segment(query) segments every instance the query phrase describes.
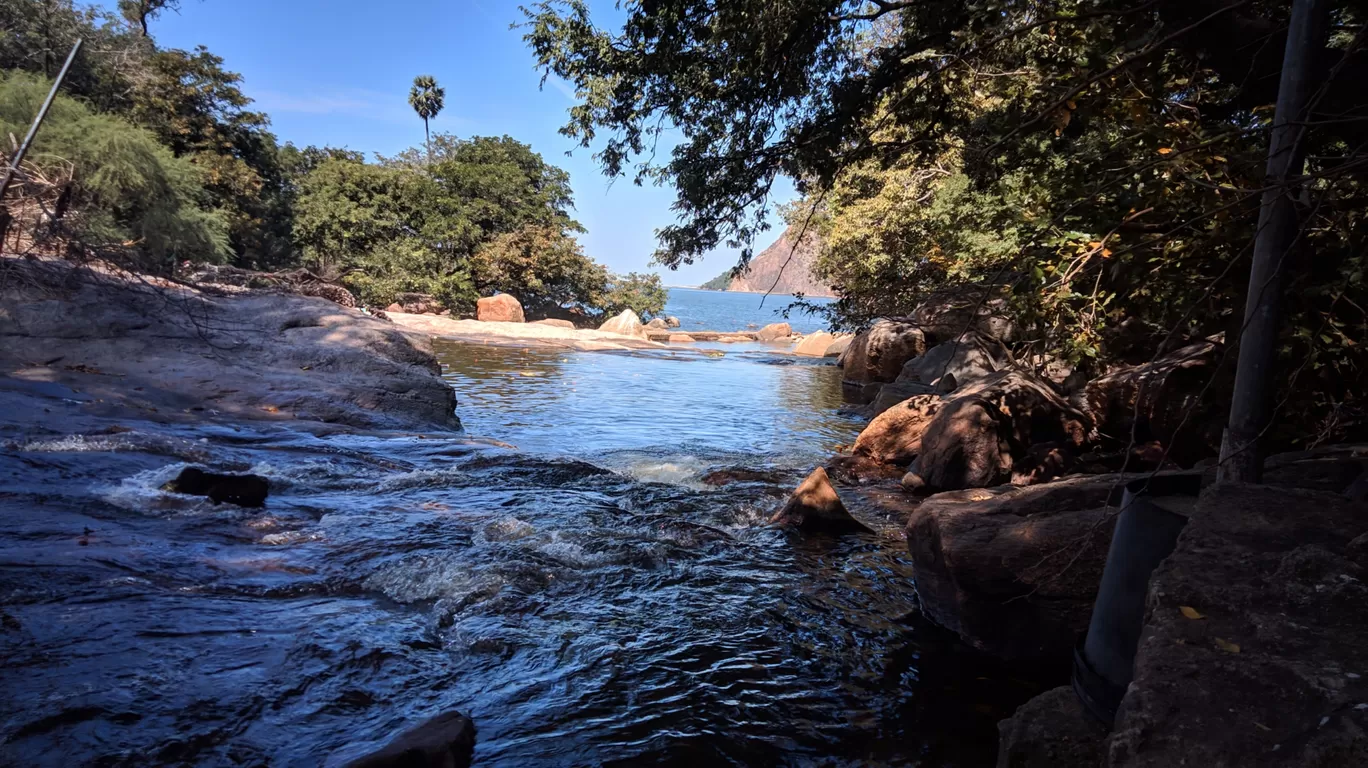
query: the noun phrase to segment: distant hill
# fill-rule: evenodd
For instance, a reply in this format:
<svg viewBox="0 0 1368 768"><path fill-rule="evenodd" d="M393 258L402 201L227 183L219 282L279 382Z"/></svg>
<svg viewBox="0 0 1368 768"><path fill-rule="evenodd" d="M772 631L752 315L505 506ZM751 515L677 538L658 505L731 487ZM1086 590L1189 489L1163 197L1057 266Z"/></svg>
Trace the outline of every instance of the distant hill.
<svg viewBox="0 0 1368 768"><path fill-rule="evenodd" d="M807 296L833 296L832 289L812 276L812 268L818 252L819 242L815 232L805 235L799 247L794 251L790 227L772 244L762 252L752 258L745 272L736 278L730 278L730 270L700 286L705 289L763 293L769 291L779 294L801 293Z"/></svg>

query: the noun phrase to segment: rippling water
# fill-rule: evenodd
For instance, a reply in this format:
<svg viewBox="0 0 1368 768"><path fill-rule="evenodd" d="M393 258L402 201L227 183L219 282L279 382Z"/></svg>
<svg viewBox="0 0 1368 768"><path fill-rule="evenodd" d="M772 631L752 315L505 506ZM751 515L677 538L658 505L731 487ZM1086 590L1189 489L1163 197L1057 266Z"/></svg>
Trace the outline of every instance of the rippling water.
<svg viewBox="0 0 1368 768"><path fill-rule="evenodd" d="M804 472L859 426L836 412L840 387L832 367L781 360L761 347L728 347L725 355L565 353L451 345L440 349L468 431L518 446L450 435L313 435L282 427L225 423L192 429L125 421L80 437L8 433L0 465L0 652L5 696L0 706L0 763L20 765L318 765L354 754L415 720L455 707L475 718L480 765L984 765L993 762L995 722L1034 690L919 620L904 546L891 535L807 540L763 524ZM155 490L188 462L270 476L273 492L266 511L252 511ZM707 471L746 467L766 479L712 488L701 481Z"/></svg>

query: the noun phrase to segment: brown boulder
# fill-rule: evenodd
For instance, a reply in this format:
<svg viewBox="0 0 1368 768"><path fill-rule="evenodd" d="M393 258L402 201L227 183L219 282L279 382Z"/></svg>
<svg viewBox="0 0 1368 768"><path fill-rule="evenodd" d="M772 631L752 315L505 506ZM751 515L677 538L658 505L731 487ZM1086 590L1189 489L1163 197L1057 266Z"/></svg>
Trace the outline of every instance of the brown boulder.
<svg viewBox="0 0 1368 768"><path fill-rule="evenodd" d="M868 408L871 417L876 417L898 404L914 396L936 394L935 388L918 383L894 383L879 385L878 391Z"/></svg>
<svg viewBox="0 0 1368 768"><path fill-rule="evenodd" d="M832 485L824 468L818 467L800 484L784 507L771 518L770 523L794 527L805 533L824 533L837 534L863 531L868 532L868 528L853 518L846 509Z"/></svg>
<svg viewBox="0 0 1368 768"><path fill-rule="evenodd" d="M947 492L928 497L908 518L907 537L918 594L925 616L959 634L976 648L1007 658L1063 660L1069 657L1077 633L1086 630L1117 512L1107 502L1119 500L1122 483L1141 475L1075 476L1032 487L1003 486Z"/></svg>
<svg viewBox="0 0 1368 768"><path fill-rule="evenodd" d="M679 318L674 316L666 316L664 320L666 324L667 328L679 328L681 325Z"/></svg>
<svg viewBox="0 0 1368 768"><path fill-rule="evenodd" d="M1089 382L1083 391L1083 400L1103 436L1123 445L1133 441L1138 444L1156 441L1168 449L1170 459L1184 466L1219 452L1222 431L1228 414L1230 382L1220 375L1213 386L1206 388L1217 370L1224 351L1216 342L1202 342L1187 346L1161 356L1151 363L1123 367Z"/></svg>
<svg viewBox="0 0 1368 768"><path fill-rule="evenodd" d="M533 324L539 324L554 327L573 329L576 327L574 323L568 320L553 318L548 318L540 320L533 321Z"/></svg>
<svg viewBox="0 0 1368 768"><path fill-rule="evenodd" d="M982 379L996 372L1010 368L1012 364L1011 355L999 341L985 337L975 331L964 335L957 339L931 347L926 353L906 362L897 378L898 383L920 383L939 388L946 376L952 377L954 386L947 384L942 391L950 391Z"/></svg>
<svg viewBox="0 0 1368 768"><path fill-rule="evenodd" d="M345 763L346 768L464 768L471 764L477 729L470 719L455 711L438 715L398 734L383 749Z"/></svg>
<svg viewBox="0 0 1368 768"><path fill-rule="evenodd" d="M794 354L802 356L819 357L824 356L828 348L833 344L835 337L827 331L818 331L803 338L794 349Z"/></svg>
<svg viewBox="0 0 1368 768"><path fill-rule="evenodd" d="M664 319L659 317L651 319L648 323L645 324L645 328L652 330L666 330L670 327Z"/></svg>
<svg viewBox="0 0 1368 768"><path fill-rule="evenodd" d="M894 319L880 319L869 329L856 336L843 356L843 388L856 397L865 384L877 382L891 382L896 380L904 365L908 360L926 353L925 335L916 325L904 320Z"/></svg>
<svg viewBox="0 0 1368 768"><path fill-rule="evenodd" d="M1021 372L1005 370L962 388L942 407L920 436L920 449L914 471L923 478L930 489L939 490L992 486L1010 480L1016 460L1026 457L1032 445L1039 443L1055 443L1060 446L1081 447L1089 437L1091 422L1087 415L1064 401L1047 384Z"/></svg>
<svg viewBox="0 0 1368 768"><path fill-rule="evenodd" d="M493 296L481 298L477 301L477 309L476 320L490 322L508 322L519 323L526 322L522 306L514 297L508 294L502 293Z"/></svg>
<svg viewBox="0 0 1368 768"><path fill-rule="evenodd" d="M841 364L839 359L847 351L854 338L852 334L845 333L841 334L837 334L832 342L823 354L824 357L838 357L838 366Z"/></svg>
<svg viewBox="0 0 1368 768"><path fill-rule="evenodd" d="M931 423L942 406L941 398L932 394L919 394L906 399L888 408L875 417L856 439L853 451L856 455L863 456L888 464L906 464L915 459L922 449L921 445L923 433Z"/></svg>
<svg viewBox="0 0 1368 768"><path fill-rule="evenodd" d="M1009 718L1000 722L997 768L1099 768L1104 764L1106 730L1087 715L1080 704L1072 686L1060 686L1030 699Z"/></svg>
<svg viewBox="0 0 1368 768"><path fill-rule="evenodd" d="M766 325L757 331L756 336L757 340L762 341L772 341L781 339L785 339L792 336L792 329L790 324L786 322L774 323Z"/></svg>
<svg viewBox="0 0 1368 768"><path fill-rule="evenodd" d="M943 289L932 294L912 312L911 319L936 341L955 339L969 331L976 331L987 337L1009 342L1015 338L1016 328L1008 314L1005 290L1000 287L984 289L974 287Z"/></svg>
<svg viewBox="0 0 1368 768"><path fill-rule="evenodd" d="M695 341L694 337L688 334L680 333L671 333L668 337L667 341L673 343L690 343Z"/></svg>
<svg viewBox="0 0 1368 768"><path fill-rule="evenodd" d="M644 327L638 315L632 309L624 309L621 313L605 322L599 327L601 331L631 336L640 336L644 334Z"/></svg>

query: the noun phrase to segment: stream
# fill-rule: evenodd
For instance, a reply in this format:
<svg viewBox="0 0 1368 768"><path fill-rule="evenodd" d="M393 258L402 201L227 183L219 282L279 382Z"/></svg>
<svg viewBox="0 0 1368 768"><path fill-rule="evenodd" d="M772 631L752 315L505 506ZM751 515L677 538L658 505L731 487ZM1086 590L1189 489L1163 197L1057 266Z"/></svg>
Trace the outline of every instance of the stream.
<svg viewBox="0 0 1368 768"><path fill-rule="evenodd" d="M885 520L880 534L811 540L764 523L808 470L858 433L861 421L840 414L839 371L826 361L794 359L762 345L716 345L716 351L581 352L438 344L445 377L457 390L465 434L313 434L287 425L219 422L180 427L125 421L98 434L0 437L0 531L0 685L0 763L8 765L323 765L358 755L409 724L454 707L475 719L477 766L742 765L991 766L998 720L1039 689L920 619L899 518ZM267 510L248 510L157 490L189 462L260 473L273 484ZM747 479L715 487L703 479L713 470L741 468Z"/></svg>

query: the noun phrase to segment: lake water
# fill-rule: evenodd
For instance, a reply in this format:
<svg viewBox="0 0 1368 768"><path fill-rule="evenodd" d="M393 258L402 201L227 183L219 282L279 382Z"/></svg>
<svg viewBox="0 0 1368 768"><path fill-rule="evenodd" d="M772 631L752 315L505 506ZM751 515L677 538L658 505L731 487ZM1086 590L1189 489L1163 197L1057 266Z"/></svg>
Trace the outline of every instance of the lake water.
<svg viewBox="0 0 1368 768"><path fill-rule="evenodd" d="M665 314L680 318L682 330L708 330L725 331L744 330L750 327L758 328L773 322L789 322L795 331L803 334L825 329L826 322L796 309L786 319L781 314L795 300L791 295L772 294L765 298L764 294L716 291L682 288L669 288ZM823 305L833 303L831 298L808 298L809 303Z"/></svg>
<svg viewBox="0 0 1368 768"><path fill-rule="evenodd" d="M719 345L721 358L686 350L598 353L439 344L445 375L457 392L467 435L315 435L278 425L224 423L179 427L125 420L107 434L33 435L5 426L0 455L0 659L0 765L322 765L376 745L405 725L453 707L475 718L477 765L982 766L994 761L996 722L1037 690L920 619L899 515L878 511L861 490L844 490L847 502L881 533L812 540L765 524L804 473L858 433L861 423L841 414L838 371L823 361L794 361L760 345ZM273 483L267 511L251 511L157 490L188 463L259 472ZM680 319L735 328L756 296L673 292ZM704 482L708 472L747 469L753 480L717 487Z"/></svg>

